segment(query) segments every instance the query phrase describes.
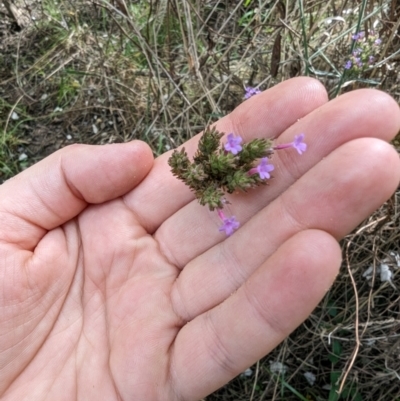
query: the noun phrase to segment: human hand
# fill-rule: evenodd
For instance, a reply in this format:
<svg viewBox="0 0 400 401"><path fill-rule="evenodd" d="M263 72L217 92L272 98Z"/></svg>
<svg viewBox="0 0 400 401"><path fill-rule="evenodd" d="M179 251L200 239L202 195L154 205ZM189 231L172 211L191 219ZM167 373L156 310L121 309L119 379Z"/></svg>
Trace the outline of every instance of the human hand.
<svg viewBox="0 0 400 401"><path fill-rule="evenodd" d="M141 142L96 147L80 145L64 148L0 186L0 394L1 400L196 400L214 391L270 351L307 317L331 285L340 267L341 253L337 241L383 203L395 189L400 179L400 163L397 153L386 142L399 131L400 109L389 96L374 90L355 91L327 103L326 93L318 82L303 77L285 82L245 102L216 124L219 131L234 132L248 141L256 137L277 137L277 143L287 142L300 132L305 132L308 151L300 157L296 152L276 152L273 158L275 179L268 186L230 197L231 211L241 223L240 229L228 238L218 231L218 217L199 205L190 191L172 175L167 163L170 152L153 161L150 149ZM197 136L184 145L191 155L196 149Z"/></svg>

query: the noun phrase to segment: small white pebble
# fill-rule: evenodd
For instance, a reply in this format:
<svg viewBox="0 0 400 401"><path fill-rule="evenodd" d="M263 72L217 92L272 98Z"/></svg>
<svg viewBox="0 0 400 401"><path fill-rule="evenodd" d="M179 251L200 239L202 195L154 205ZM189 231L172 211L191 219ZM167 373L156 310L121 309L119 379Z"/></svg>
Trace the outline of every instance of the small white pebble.
<svg viewBox="0 0 400 401"><path fill-rule="evenodd" d="M66 134L66 139L69 140L73 139L72 138L72 135L68 134L67 136Z"/></svg>
<svg viewBox="0 0 400 401"><path fill-rule="evenodd" d="M94 123L92 126L93 133L96 134L97 134L99 130L98 129L96 125Z"/></svg>
<svg viewBox="0 0 400 401"><path fill-rule="evenodd" d="M395 251L390 251L389 254L390 255L394 258L397 266L394 267L396 268L400 268L400 257L399 253L393 252Z"/></svg>
<svg viewBox="0 0 400 401"><path fill-rule="evenodd" d="M242 372L241 376L246 377L248 377L252 376L253 372L254 371L250 368L247 369L243 372Z"/></svg>
<svg viewBox="0 0 400 401"><path fill-rule="evenodd" d="M391 282L391 279L393 274L388 265L382 263L380 266L380 276L381 282Z"/></svg>
<svg viewBox="0 0 400 401"><path fill-rule="evenodd" d="M372 274L374 269L373 266L371 266L363 273L363 277L367 279L368 280L372 278Z"/></svg>
<svg viewBox="0 0 400 401"><path fill-rule="evenodd" d="M28 155L25 153L21 153L18 158L19 161L23 161L27 159L28 159Z"/></svg>
<svg viewBox="0 0 400 401"><path fill-rule="evenodd" d="M274 362L270 361L270 369L272 373L278 373L283 375L285 374L287 370L287 366L282 363L278 361Z"/></svg>
<svg viewBox="0 0 400 401"><path fill-rule="evenodd" d="M63 109L57 106L54 110L54 112L59 112L63 111Z"/></svg>
<svg viewBox="0 0 400 401"><path fill-rule="evenodd" d="M19 116L14 110L11 115L11 119L14 120L18 120L19 118Z"/></svg>
<svg viewBox="0 0 400 401"><path fill-rule="evenodd" d="M329 17L324 20L324 23L327 24L327 25L332 23L332 21L336 21L345 22L345 19L343 17L337 16L333 16L335 17Z"/></svg>
<svg viewBox="0 0 400 401"><path fill-rule="evenodd" d="M47 95L46 93L42 95L40 99L42 101L46 100L48 97L48 93Z"/></svg>
<svg viewBox="0 0 400 401"><path fill-rule="evenodd" d="M395 289L397 290L396 286L393 284L392 279L393 273L390 269L389 265L385 263L380 263L380 265L376 267L376 273L380 275L380 279L382 283L387 282ZM371 280L373 276L373 266L370 266L363 274L363 275L367 280ZM385 262L389 260L385 259Z"/></svg>
<svg viewBox="0 0 400 401"><path fill-rule="evenodd" d="M306 372L305 371L304 376L309 384L312 386L314 385L316 380L316 376L311 372Z"/></svg>

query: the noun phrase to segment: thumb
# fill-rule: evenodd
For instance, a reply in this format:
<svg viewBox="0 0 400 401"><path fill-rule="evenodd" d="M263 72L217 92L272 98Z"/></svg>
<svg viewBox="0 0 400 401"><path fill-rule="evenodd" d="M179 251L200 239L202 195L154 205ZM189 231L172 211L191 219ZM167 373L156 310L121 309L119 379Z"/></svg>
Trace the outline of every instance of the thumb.
<svg viewBox="0 0 400 401"><path fill-rule="evenodd" d="M151 150L143 141L133 141L129 143L102 146L84 145L73 145L60 150L6 182L0 186L0 241L14 244L23 249L32 250L48 230L52 229L66 222L76 216L90 203L96 204L110 200L125 194L139 184L153 166L153 158Z"/></svg>

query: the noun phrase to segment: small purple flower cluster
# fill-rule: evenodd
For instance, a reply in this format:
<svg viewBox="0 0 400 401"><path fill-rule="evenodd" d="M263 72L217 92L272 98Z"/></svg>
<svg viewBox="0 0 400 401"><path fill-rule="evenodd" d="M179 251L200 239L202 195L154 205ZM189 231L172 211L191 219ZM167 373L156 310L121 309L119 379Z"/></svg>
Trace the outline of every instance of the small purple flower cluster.
<svg viewBox="0 0 400 401"><path fill-rule="evenodd" d="M256 95L262 92L260 89L248 86L244 88L246 89L245 90L244 99L248 99L255 95Z"/></svg>
<svg viewBox="0 0 400 401"><path fill-rule="evenodd" d="M269 157L263 157L257 166L249 170L247 174L249 175L258 174L261 180L266 180L271 178L270 173L274 170L274 166L270 162ZM240 224L235 217L236 216L226 217L222 210L223 209L217 209L218 215L223 224L220 226L219 231L224 231L227 236L231 235L239 228ZM274 146L272 150L280 150L290 148L294 148L300 155L305 152L307 148L307 144L303 142L305 137L304 132L295 136L294 141ZM231 153L236 156L242 149L241 144L243 140L240 136L236 136L231 132L227 137L227 141L224 147L225 151Z"/></svg>
<svg viewBox="0 0 400 401"><path fill-rule="evenodd" d="M224 147L227 152L231 152L233 155L237 155L242 149L242 146L239 144L242 143L242 139L240 136L236 136L236 138L233 133L229 133L227 137L227 142Z"/></svg>
<svg viewBox="0 0 400 401"><path fill-rule="evenodd" d="M352 53L350 57L346 62L344 66L345 69L354 73L358 74L368 69L368 68L375 63L376 55L382 42L378 35L373 31L369 31L367 38L364 31L357 33L352 35L352 40L356 42L356 46Z"/></svg>

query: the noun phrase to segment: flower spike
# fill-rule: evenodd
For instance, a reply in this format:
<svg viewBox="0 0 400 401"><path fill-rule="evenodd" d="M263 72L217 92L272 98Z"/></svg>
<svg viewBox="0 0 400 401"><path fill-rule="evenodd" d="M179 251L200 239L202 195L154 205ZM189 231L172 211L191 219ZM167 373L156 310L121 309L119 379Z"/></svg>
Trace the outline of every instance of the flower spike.
<svg viewBox="0 0 400 401"><path fill-rule="evenodd" d="M270 161L270 157L275 149L294 148L300 155L308 148L304 141L304 133L297 135L292 142L274 147L272 141L264 138L256 138L244 144L243 139L231 132L227 135L225 143L221 144L224 133L218 131L214 128L206 128L198 144L198 148L191 160L184 148L174 150L168 161L173 175L177 177L187 185L202 206L206 206L212 211L216 211L222 223L218 230L228 236L232 235L241 225L235 216L226 217L222 210L228 202L225 195L241 192L246 192L261 185L266 185L274 168Z"/></svg>

